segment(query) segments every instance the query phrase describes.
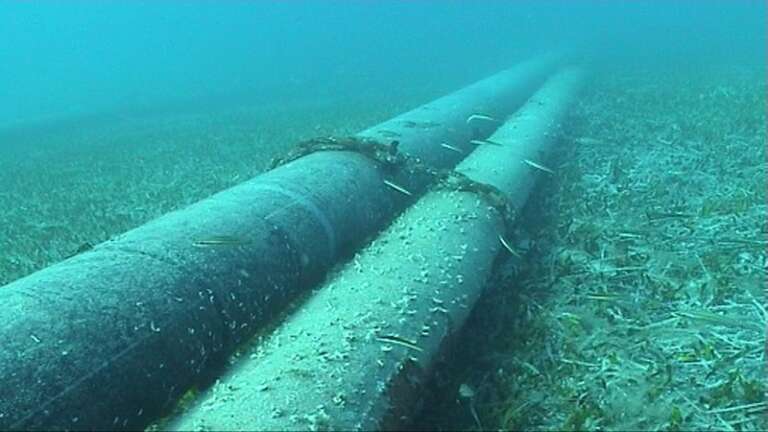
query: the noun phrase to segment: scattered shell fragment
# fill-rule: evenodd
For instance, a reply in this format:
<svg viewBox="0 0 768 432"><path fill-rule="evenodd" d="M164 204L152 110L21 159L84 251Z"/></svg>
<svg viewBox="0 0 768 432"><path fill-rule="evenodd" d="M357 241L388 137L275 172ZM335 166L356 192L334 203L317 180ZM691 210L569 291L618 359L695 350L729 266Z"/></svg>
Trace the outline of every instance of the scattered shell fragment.
<svg viewBox="0 0 768 432"><path fill-rule="evenodd" d="M514 249L506 240L500 233L498 237L502 245L509 253L517 258L522 258L521 254Z"/></svg>
<svg viewBox="0 0 768 432"><path fill-rule="evenodd" d="M200 247L233 246L237 246L247 244L248 240L236 236L228 235L214 235L209 237L194 239L192 243L193 246Z"/></svg>
<svg viewBox="0 0 768 432"><path fill-rule="evenodd" d="M475 139L470 141L471 144L478 145L491 145L502 146L502 144L498 142L487 139Z"/></svg>
<svg viewBox="0 0 768 432"><path fill-rule="evenodd" d="M524 159L523 162L528 165L536 169L546 172L550 174L554 174L553 170L545 166L535 162L528 159Z"/></svg>
<svg viewBox="0 0 768 432"><path fill-rule="evenodd" d="M444 142L439 145L442 147L458 153L463 153L463 151L457 147L451 145Z"/></svg>
<svg viewBox="0 0 768 432"><path fill-rule="evenodd" d="M469 116L468 116L466 120L467 124L469 124L473 122L478 120L497 123L500 123L500 121L488 115L482 114L473 114Z"/></svg>
<svg viewBox="0 0 768 432"><path fill-rule="evenodd" d="M381 335L376 337L377 340L390 343L397 345L403 346L422 353L423 349L413 342L398 336L394 335Z"/></svg>
<svg viewBox="0 0 768 432"><path fill-rule="evenodd" d="M401 186L398 185L392 182L387 180L383 180L384 184L393 189L408 196L413 196L413 194L409 191Z"/></svg>

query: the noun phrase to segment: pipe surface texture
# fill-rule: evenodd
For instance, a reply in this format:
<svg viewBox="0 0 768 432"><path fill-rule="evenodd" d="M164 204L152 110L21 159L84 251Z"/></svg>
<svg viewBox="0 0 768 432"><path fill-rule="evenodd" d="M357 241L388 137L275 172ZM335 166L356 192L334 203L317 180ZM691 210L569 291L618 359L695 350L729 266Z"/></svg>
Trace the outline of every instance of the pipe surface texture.
<svg viewBox="0 0 768 432"><path fill-rule="evenodd" d="M307 155L186 208L168 214L76 256L0 288L0 389L0 429L137 429L145 426L179 398L185 391L207 378L242 341L247 340L297 293L317 282L344 251L349 251L385 225L408 203L407 197L384 184L384 169L367 157L347 151L325 151ZM463 155L438 146L444 141L469 153L469 138L486 136L496 128L466 119L477 112L500 118L509 114L539 87L556 65L552 57L524 63L360 133L359 137L399 142L399 150L437 169L452 167ZM399 177L415 195L429 184L426 176Z"/></svg>
<svg viewBox="0 0 768 432"><path fill-rule="evenodd" d="M177 430L373 430L405 428L418 407L423 383L456 330L460 328L482 292L502 247L499 237L505 225L499 213L477 193L437 189L413 205L370 245L360 252L251 353L247 353L215 385L184 414L162 427ZM530 164L541 165L570 103L574 100L583 80L580 70L568 69L555 76L490 138L499 145L483 145L456 168L473 179L499 188L519 208L526 200L535 177L549 173Z"/></svg>

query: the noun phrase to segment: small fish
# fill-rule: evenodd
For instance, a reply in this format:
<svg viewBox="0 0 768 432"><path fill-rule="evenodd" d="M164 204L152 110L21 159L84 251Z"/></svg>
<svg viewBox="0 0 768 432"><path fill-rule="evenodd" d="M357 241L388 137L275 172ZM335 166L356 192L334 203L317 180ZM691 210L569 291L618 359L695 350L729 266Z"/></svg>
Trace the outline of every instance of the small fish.
<svg viewBox="0 0 768 432"><path fill-rule="evenodd" d="M496 119L490 116L483 114L473 114L468 117L467 116L466 123L468 124L476 120L491 121L489 122L501 123Z"/></svg>
<svg viewBox="0 0 768 432"><path fill-rule="evenodd" d="M512 247L501 234L498 237L503 247L512 255L518 258L522 259L522 255L512 248Z"/></svg>
<svg viewBox="0 0 768 432"><path fill-rule="evenodd" d="M387 180L383 180L384 184L393 189L408 196L412 196L413 194L409 191L402 187L392 182Z"/></svg>
<svg viewBox="0 0 768 432"><path fill-rule="evenodd" d="M423 348L419 347L416 343L413 342L395 335L382 335L375 337L380 341L386 342L403 346L408 348L419 352L423 352Z"/></svg>
<svg viewBox="0 0 768 432"><path fill-rule="evenodd" d="M248 243L248 241L241 238L235 236L225 235L217 235L213 236L207 237L193 240L192 245L198 247L206 247L229 246L235 246L242 245Z"/></svg>
<svg viewBox="0 0 768 432"><path fill-rule="evenodd" d="M476 145L491 145L502 146L502 144L498 142L486 139L485 140L475 139L476 140L471 140L470 143Z"/></svg>
<svg viewBox="0 0 768 432"><path fill-rule="evenodd" d="M454 151L458 153L463 153L462 150L454 146L450 145L446 143L441 143L440 146L447 149Z"/></svg>
<svg viewBox="0 0 768 432"><path fill-rule="evenodd" d="M543 165L537 163L528 159L524 159L523 162L528 165L536 169L546 172L550 174L554 174L553 170Z"/></svg>

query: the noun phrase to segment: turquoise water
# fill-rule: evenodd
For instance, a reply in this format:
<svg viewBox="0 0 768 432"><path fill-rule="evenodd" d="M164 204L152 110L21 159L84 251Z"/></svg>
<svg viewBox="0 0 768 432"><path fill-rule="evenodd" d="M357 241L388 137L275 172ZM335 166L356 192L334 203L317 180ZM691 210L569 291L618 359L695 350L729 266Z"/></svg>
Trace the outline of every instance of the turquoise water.
<svg viewBox="0 0 768 432"><path fill-rule="evenodd" d="M509 241L526 254L501 263L470 319L427 382L423 406L412 422L421 429L594 430L765 430L764 354L766 250L765 144L766 7L763 1L337 1L111 1L107 2L5 1L0 7L0 287L264 172L272 158L286 154L297 142L315 137L350 135L543 52L558 52L587 67L587 84L563 124L560 149L545 165L552 175L542 177ZM189 388L179 409L191 404L207 389Z"/></svg>
<svg viewBox="0 0 768 432"><path fill-rule="evenodd" d="M302 1L214 2L102 2L8 1L0 5L2 27L0 89L6 102L0 108L0 127L121 109L169 110L191 105L209 107L276 98L344 98L441 84L443 89L460 84L508 66L522 56L546 49L574 49L606 63L651 68L673 65L740 63L760 65L764 58L765 6L761 1L704 1L657 2L559 1L429 1L407 2Z"/></svg>

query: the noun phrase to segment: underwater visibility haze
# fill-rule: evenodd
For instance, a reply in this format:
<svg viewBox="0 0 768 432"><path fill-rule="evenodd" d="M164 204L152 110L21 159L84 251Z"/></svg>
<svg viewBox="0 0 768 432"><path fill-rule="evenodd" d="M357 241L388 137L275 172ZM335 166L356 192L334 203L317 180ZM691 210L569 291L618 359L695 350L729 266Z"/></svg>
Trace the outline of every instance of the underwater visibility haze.
<svg viewBox="0 0 768 432"><path fill-rule="evenodd" d="M269 171L271 161L291 153L298 143L317 138L347 137L525 61L550 53L583 68L585 83L558 123L556 144L543 160L524 160L539 179L504 243L483 295L420 386L421 408L408 419L409 427L432 430L766 430L765 356L767 247L766 208L766 2L756 0L532 1L493 0L353 1L8 1L0 2L0 291L42 269L83 256L100 244ZM180 390L155 418L142 419L141 426L160 431L195 408L243 399L246 390L220 389L213 384L228 364L256 355L270 330L259 329L200 384ZM189 239L189 246L224 253L250 247L253 242L224 231ZM424 352L417 339L379 332L365 342L414 353ZM333 419L322 410L304 415L307 427L333 427ZM7 355L21 360L13 368L31 367L24 352L0 345ZM336 263L340 269L361 267L352 249ZM504 121L478 112L475 119L497 127ZM405 187L387 179L387 187L416 200ZM25 341L45 342L45 325ZM40 384L31 381L20 394L35 394ZM227 396L204 402L213 388ZM441 151L463 152L453 144L442 143ZM331 397L329 406L344 406L344 398ZM237 415L237 410L222 407L219 416ZM0 332L12 320L0 314ZM357 247L376 246L375 236ZM442 300L434 299L433 310L443 309ZM427 130L438 124L412 123ZM495 143L477 139L474 147ZM151 320L150 333L162 329Z"/></svg>

